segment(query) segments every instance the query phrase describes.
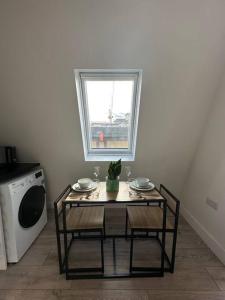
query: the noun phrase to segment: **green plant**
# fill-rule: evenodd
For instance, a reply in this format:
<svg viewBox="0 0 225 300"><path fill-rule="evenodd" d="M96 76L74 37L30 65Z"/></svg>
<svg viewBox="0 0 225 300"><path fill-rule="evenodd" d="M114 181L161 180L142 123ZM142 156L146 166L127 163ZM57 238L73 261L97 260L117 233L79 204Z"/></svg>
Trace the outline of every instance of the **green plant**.
<svg viewBox="0 0 225 300"><path fill-rule="evenodd" d="M113 180L118 179L116 178L120 175L121 171L121 159L117 160L119 161L114 162L110 162L109 168L108 171L108 178L109 180Z"/></svg>

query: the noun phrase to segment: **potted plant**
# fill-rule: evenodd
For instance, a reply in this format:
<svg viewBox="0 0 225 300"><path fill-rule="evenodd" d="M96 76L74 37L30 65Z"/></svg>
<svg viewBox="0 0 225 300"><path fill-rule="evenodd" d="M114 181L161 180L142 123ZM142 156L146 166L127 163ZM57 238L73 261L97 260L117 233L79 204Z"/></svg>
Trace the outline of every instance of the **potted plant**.
<svg viewBox="0 0 225 300"><path fill-rule="evenodd" d="M109 192L118 192L119 190L119 176L121 172L121 159L115 162L110 162L110 164L108 170L108 175L106 179L106 191Z"/></svg>

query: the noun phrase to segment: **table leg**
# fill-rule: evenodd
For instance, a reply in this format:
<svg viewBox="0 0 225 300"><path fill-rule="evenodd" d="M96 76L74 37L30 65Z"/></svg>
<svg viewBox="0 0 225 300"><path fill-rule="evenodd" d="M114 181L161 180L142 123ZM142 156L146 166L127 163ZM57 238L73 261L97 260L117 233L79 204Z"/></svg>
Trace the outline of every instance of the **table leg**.
<svg viewBox="0 0 225 300"><path fill-rule="evenodd" d="M113 259L114 273L116 270L116 248L115 241L115 237L113 237Z"/></svg>

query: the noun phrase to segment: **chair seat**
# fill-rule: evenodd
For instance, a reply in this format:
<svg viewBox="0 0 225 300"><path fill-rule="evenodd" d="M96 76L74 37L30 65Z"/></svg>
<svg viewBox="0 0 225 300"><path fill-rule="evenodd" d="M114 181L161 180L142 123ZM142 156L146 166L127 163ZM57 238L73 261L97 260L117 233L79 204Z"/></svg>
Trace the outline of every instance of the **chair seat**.
<svg viewBox="0 0 225 300"><path fill-rule="evenodd" d="M104 223L104 206L92 206L88 207L71 207L69 211L66 218L67 228L69 230L94 230L103 229Z"/></svg>
<svg viewBox="0 0 225 300"><path fill-rule="evenodd" d="M157 206L127 206L127 210L129 223L131 229L141 229L139 230L146 229L162 229L163 219L163 209ZM169 230L174 229L173 225L172 224L168 218L167 217L166 224L166 229Z"/></svg>

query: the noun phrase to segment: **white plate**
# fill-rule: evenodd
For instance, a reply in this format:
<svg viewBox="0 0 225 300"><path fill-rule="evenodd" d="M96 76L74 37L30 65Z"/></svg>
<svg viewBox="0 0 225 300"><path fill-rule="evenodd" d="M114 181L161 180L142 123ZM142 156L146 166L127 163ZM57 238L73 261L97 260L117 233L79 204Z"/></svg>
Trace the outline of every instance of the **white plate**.
<svg viewBox="0 0 225 300"><path fill-rule="evenodd" d="M129 186L131 187L129 188L131 188L138 191L150 191L154 189L155 187L155 185L151 182L149 182L148 186L144 187L138 187L135 182L136 181L132 181Z"/></svg>
<svg viewBox="0 0 225 300"><path fill-rule="evenodd" d="M89 188L84 189L80 188L79 184L77 183L76 182L73 186L72 184L72 188L74 191L81 192L89 192L95 190L97 188L97 184L96 182L92 182Z"/></svg>

